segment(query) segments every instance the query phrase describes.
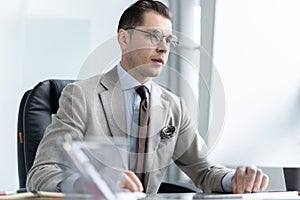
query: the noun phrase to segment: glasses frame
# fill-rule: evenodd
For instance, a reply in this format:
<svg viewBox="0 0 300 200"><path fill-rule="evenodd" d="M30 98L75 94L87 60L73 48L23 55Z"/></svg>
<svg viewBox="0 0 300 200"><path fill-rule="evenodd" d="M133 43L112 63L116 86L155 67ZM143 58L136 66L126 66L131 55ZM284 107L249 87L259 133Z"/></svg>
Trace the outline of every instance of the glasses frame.
<svg viewBox="0 0 300 200"><path fill-rule="evenodd" d="M134 30L139 31L145 33L147 33L150 37L150 39L153 45L157 45L161 43L165 37L165 42L169 48L170 49L176 48L179 44L179 42L176 35L173 34L165 36L161 30L157 29L153 29L152 31L148 31L137 28L127 28L124 30ZM170 38L168 37L175 38L175 40L173 40L170 42L168 42L167 38ZM159 36L159 34L155 34L154 31L161 33Z"/></svg>

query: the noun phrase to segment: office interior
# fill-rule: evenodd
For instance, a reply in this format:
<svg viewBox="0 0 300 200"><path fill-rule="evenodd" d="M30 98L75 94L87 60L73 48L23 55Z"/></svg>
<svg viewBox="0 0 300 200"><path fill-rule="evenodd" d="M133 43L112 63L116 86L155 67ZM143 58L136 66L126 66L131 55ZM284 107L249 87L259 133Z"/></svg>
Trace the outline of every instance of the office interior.
<svg viewBox="0 0 300 200"><path fill-rule="evenodd" d="M213 139L209 156L210 161L233 167L240 165L256 165L263 168L270 178L269 190L284 190L285 186L282 167L300 167L300 66L300 37L299 17L300 2L296 0L163 0L170 8L174 15L173 28L188 43L182 43L184 56L171 55L167 68L181 75L180 81L164 73L160 79L164 85L173 89L175 93L188 98L192 95L193 102L188 104L194 119L198 121L199 132L209 141L209 130L213 129L214 116L219 115L217 135ZM89 77L92 73L102 73L106 68L86 70L86 64L96 50L103 47L116 39L118 19L125 8L135 1L129 0L115 0L106 2L98 0L5 0L0 2L0 60L1 88L2 94L0 100L1 113L0 117L1 129L0 151L2 163L0 167L0 190L14 190L18 188L17 160L17 114L20 101L24 92L43 80L54 78L59 79L80 79ZM172 181L189 182L188 177L182 173L178 173L178 169L172 164L164 180ZM220 89L222 96L213 95L214 85ZM119 56L107 61L108 64L117 64ZM223 109L218 113L216 104Z"/></svg>

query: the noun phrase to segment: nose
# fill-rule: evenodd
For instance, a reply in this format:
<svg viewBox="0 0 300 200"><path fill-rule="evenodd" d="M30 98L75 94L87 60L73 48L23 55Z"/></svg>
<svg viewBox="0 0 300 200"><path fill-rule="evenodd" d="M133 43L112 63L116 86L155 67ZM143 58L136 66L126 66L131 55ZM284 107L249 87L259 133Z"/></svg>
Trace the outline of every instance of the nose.
<svg viewBox="0 0 300 200"><path fill-rule="evenodd" d="M157 51L161 53L166 53L170 50L170 46L167 44L165 39L163 39L157 46Z"/></svg>

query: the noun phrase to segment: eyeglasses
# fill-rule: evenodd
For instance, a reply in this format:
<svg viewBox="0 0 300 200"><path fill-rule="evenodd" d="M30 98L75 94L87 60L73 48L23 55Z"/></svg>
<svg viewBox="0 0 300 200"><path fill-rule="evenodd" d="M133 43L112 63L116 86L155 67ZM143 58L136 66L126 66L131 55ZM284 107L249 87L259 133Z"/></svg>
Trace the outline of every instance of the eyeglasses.
<svg viewBox="0 0 300 200"><path fill-rule="evenodd" d="M171 35L165 36L161 30L156 29L150 30L152 31L147 31L140 29L134 28L130 28L133 30L139 31L145 33L147 33L153 45L157 45L162 42L164 38L167 45L170 49L175 48L177 47L179 43L176 35Z"/></svg>

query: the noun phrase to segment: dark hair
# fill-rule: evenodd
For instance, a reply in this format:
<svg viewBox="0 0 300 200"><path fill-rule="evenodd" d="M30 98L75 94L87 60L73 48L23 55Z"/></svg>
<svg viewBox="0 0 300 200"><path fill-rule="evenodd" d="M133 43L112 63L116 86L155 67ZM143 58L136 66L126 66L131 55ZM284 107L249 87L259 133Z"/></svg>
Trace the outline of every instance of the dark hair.
<svg viewBox="0 0 300 200"><path fill-rule="evenodd" d="M137 26L143 25L144 21L144 13L152 11L154 11L166 18L170 20L172 19L171 13L167 6L162 3L162 2L151 0L139 0L133 4L124 11L119 21L118 30L122 29L134 28Z"/></svg>

